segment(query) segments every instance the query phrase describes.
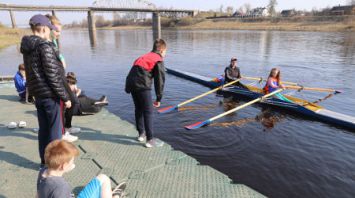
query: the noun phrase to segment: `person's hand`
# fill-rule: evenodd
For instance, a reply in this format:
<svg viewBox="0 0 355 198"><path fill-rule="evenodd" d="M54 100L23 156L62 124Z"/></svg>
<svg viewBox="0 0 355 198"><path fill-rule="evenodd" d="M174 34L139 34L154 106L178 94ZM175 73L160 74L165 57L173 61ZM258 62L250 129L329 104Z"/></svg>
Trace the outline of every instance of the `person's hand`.
<svg viewBox="0 0 355 198"><path fill-rule="evenodd" d="M72 105L70 100L69 99L66 103L65 101L65 106L67 109L71 108Z"/></svg>
<svg viewBox="0 0 355 198"><path fill-rule="evenodd" d="M281 84L280 86L282 89L286 89L286 86L285 86Z"/></svg>
<svg viewBox="0 0 355 198"><path fill-rule="evenodd" d="M160 107L160 105L161 103L157 101L155 101L154 103L153 101L153 106L156 108Z"/></svg>

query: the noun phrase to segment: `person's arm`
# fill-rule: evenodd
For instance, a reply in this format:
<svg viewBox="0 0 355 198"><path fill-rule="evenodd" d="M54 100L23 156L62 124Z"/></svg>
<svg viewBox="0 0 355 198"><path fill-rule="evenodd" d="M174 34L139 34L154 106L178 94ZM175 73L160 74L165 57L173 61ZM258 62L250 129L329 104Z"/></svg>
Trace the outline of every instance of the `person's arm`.
<svg viewBox="0 0 355 198"><path fill-rule="evenodd" d="M240 68L238 66L237 68L238 74L237 78L241 78Z"/></svg>
<svg viewBox="0 0 355 198"><path fill-rule="evenodd" d="M279 88L279 86L277 86L276 81L272 80L273 79L268 79L268 86L272 87L273 88Z"/></svg>
<svg viewBox="0 0 355 198"><path fill-rule="evenodd" d="M66 96L66 91L64 85L64 81L61 72L62 65L60 61L58 61L56 54L53 48L53 47L48 44L42 44L40 48L40 53L42 62L43 70L47 80L47 82L49 86L53 91L62 101L67 102L69 99L67 95Z"/></svg>
<svg viewBox="0 0 355 198"><path fill-rule="evenodd" d="M160 102L162 98L163 94L164 87L165 81L165 67L163 62L158 62L154 68L153 70L154 82L156 97L156 102Z"/></svg>

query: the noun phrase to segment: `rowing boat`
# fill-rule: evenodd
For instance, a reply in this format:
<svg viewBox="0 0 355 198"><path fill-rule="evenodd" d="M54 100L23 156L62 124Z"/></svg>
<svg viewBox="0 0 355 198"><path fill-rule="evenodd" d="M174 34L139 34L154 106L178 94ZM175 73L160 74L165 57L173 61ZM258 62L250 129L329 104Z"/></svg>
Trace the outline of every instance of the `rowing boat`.
<svg viewBox="0 0 355 198"><path fill-rule="evenodd" d="M304 115L310 118L313 118L326 123L350 129L355 131L355 117L332 111L326 109L318 104L312 103L306 100L287 95L284 95L285 97L294 102L287 102L279 99L275 97L264 99L261 103L281 108ZM221 85L221 83L213 79L200 75L189 72L182 71L174 69L167 69L167 73L201 84L210 88L215 88ZM237 86L232 86L223 88L221 92L230 93L234 95L246 97L252 99L259 98L263 96L263 90L257 87L250 85L245 85L246 88L242 88Z"/></svg>

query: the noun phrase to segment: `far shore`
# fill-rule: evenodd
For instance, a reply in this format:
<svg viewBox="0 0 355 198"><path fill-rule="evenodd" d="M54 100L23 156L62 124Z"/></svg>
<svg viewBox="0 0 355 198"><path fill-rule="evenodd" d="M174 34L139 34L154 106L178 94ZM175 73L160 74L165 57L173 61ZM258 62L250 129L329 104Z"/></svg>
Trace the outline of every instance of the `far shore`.
<svg viewBox="0 0 355 198"><path fill-rule="evenodd" d="M278 23L270 22L244 22L229 20L215 20L210 19L191 25L170 27L166 27L162 26L162 29L177 30L259 30L282 31L304 31L327 32L355 32L355 20L351 20L344 22L321 21L319 22L276 22ZM133 25L129 26L103 27L101 27L96 29L107 30L123 30L146 29L151 29L151 26L138 26Z"/></svg>
<svg viewBox="0 0 355 198"><path fill-rule="evenodd" d="M0 26L0 49L2 49L11 45L15 44L20 43L20 40L23 35L25 35L26 31L25 29L13 29Z"/></svg>

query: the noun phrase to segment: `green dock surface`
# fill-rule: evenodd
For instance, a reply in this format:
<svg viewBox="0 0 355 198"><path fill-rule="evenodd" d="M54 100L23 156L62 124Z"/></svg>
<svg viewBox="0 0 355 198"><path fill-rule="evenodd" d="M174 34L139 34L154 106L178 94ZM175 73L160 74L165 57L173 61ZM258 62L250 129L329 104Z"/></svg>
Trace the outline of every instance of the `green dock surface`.
<svg viewBox="0 0 355 198"><path fill-rule="evenodd" d="M168 198L172 197L187 198L234 198L264 197L263 195L242 184L233 184L227 176L208 166L201 165L193 158L179 151L175 151L172 147L166 144L161 148L148 149L136 141L137 133L133 125L104 109L98 115L74 117L73 122L75 126L81 127L82 131L79 135L79 140L75 143L79 148L81 153L76 162L76 168L65 176L74 189L76 195L82 188L86 184L99 173L107 174L111 178L113 187L119 182L125 181L128 183L127 190L127 197L142 198ZM35 105L20 103L13 84L9 83L1 83L0 89L0 198L7 197L11 198L26 197L35 197L36 191L36 182L39 166L37 135L32 129L38 127ZM27 128L8 129L7 124L12 122L27 121Z"/></svg>

